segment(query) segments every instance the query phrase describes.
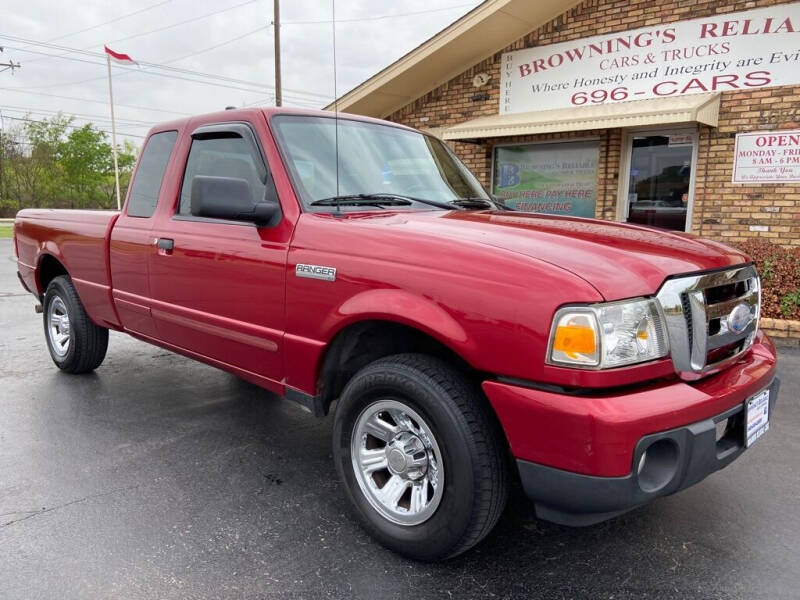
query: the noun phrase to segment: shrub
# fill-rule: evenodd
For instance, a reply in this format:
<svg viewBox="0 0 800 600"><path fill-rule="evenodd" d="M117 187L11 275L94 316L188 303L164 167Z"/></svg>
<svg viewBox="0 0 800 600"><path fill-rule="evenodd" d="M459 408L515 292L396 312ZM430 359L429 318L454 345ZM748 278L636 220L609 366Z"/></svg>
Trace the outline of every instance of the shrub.
<svg viewBox="0 0 800 600"><path fill-rule="evenodd" d="M757 266L762 281L762 316L773 318L799 320L800 316L800 247L786 248L770 242L761 238L755 238L742 243L737 247L749 255Z"/></svg>

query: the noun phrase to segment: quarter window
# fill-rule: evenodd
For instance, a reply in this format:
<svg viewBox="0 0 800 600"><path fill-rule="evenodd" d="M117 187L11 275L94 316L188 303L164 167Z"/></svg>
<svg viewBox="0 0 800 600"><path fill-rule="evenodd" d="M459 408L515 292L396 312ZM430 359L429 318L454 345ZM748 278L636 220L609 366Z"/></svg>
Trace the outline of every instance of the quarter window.
<svg viewBox="0 0 800 600"><path fill-rule="evenodd" d="M255 157L246 141L237 135L232 134L219 137L193 139L182 184L178 215L191 215L191 192L193 179L197 176L212 176L244 179L250 184L253 205L263 201L265 190L265 183L259 175L259 170L256 161L261 161L261 157Z"/></svg>
<svg viewBox="0 0 800 600"><path fill-rule="evenodd" d="M177 131L167 131L154 134L149 138L143 150L139 160L139 165L132 183L127 206L127 216L146 218L151 217L154 213L156 208L164 174L173 148L177 138Z"/></svg>

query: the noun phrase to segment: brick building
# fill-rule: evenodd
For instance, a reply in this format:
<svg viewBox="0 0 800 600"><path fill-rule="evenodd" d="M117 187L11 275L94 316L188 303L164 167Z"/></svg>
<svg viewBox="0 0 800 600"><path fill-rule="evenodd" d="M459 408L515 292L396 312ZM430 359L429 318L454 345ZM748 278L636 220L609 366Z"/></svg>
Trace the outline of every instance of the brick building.
<svg viewBox="0 0 800 600"><path fill-rule="evenodd" d="M585 0L581 2L548 0L488 0L444 30L339 99L338 110L388 119L432 132L447 141L492 192L523 209L634 222L690 232L733 243L759 235L785 245L800 244L800 4L770 1L650 0Z"/></svg>

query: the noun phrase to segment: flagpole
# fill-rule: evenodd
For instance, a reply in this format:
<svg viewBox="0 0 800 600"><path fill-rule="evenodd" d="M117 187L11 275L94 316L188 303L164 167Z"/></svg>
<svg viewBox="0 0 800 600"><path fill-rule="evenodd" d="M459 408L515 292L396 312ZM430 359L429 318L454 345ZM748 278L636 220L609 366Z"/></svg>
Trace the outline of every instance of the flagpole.
<svg viewBox="0 0 800 600"><path fill-rule="evenodd" d="M109 93L110 107L112 130L112 150L114 166L116 191L117 209L121 211L120 185L119 176L117 148L114 109L110 56L107 52L107 62Z"/></svg>

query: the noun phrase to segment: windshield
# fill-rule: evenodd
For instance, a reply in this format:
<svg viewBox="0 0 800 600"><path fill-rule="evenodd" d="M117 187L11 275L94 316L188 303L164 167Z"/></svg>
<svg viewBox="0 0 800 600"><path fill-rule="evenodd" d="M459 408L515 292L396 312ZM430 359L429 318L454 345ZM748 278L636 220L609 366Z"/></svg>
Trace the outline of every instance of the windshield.
<svg viewBox="0 0 800 600"><path fill-rule="evenodd" d="M335 119L331 117L280 115L271 119L279 145L305 209L317 211L342 210L342 206L312 206L313 202L344 196L397 194L412 201L393 209L438 209L412 200L417 199L445 203L462 198L489 198L478 181L441 141L418 132L391 126L346 119L338 119L338 188L337 181L336 148L337 128ZM356 207L348 206L350 210L380 210L382 206L362 204Z"/></svg>

